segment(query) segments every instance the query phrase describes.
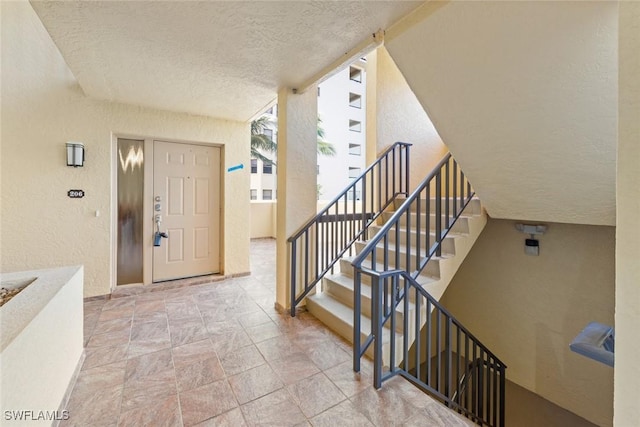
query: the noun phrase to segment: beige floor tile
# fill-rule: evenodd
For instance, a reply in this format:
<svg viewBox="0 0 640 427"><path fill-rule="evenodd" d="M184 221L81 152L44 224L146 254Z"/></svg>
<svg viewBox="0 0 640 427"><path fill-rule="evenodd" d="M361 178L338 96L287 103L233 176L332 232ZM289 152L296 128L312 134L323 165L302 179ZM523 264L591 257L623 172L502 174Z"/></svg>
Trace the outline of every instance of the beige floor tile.
<svg viewBox="0 0 640 427"><path fill-rule="evenodd" d="M208 331L200 317L194 318L181 319L173 321L169 320L169 328L172 346L178 346L194 342L200 341L209 337Z"/></svg>
<svg viewBox="0 0 640 427"><path fill-rule="evenodd" d="M130 339L130 330L119 330L121 331L110 332L99 334L93 335L89 340L87 346L88 348L105 347L119 345L128 343Z"/></svg>
<svg viewBox="0 0 640 427"><path fill-rule="evenodd" d="M369 419L357 410L351 402L346 400L314 417L310 421L314 427L334 427L338 426L347 427L372 427L374 426ZM422 426L425 426L423 418L422 422L423 422Z"/></svg>
<svg viewBox="0 0 640 427"><path fill-rule="evenodd" d="M250 346L243 347L227 354L221 357L221 362L225 372L229 376L237 374L266 363L264 359L258 350L254 345L248 345Z"/></svg>
<svg viewBox="0 0 640 427"><path fill-rule="evenodd" d="M279 359L292 354L301 352L301 349L293 344L289 339L281 335L259 342L256 346L267 361Z"/></svg>
<svg viewBox="0 0 640 427"><path fill-rule="evenodd" d="M128 344L122 344L120 345L106 347L86 348L85 351L85 359L82 368L84 370L93 368L99 366L126 360L126 357L128 349Z"/></svg>
<svg viewBox="0 0 640 427"><path fill-rule="evenodd" d="M268 394L285 386L270 366L265 364L243 372L233 376L229 377L229 382L240 404L243 404Z"/></svg>
<svg viewBox="0 0 640 427"><path fill-rule="evenodd" d="M337 345L331 341L327 340L316 346L307 347L302 349L309 357L321 370L325 370L345 362L348 362L352 360L352 356Z"/></svg>
<svg viewBox="0 0 640 427"><path fill-rule="evenodd" d="M224 371L209 339L177 347L172 350L175 369L176 371L176 380L179 392L199 387L203 385L208 384L225 377Z"/></svg>
<svg viewBox="0 0 640 427"><path fill-rule="evenodd" d="M347 398L322 372L287 386L288 391L307 418L311 418L347 399Z"/></svg>
<svg viewBox="0 0 640 427"><path fill-rule="evenodd" d="M245 421L242 412L238 407L227 412L215 417L197 424L197 427L246 427L247 425Z"/></svg>
<svg viewBox="0 0 640 427"><path fill-rule="evenodd" d="M298 352L289 354L283 357L269 361L269 363L273 369L285 384L291 384L320 372L320 370L309 358L305 353L300 351Z"/></svg>
<svg viewBox="0 0 640 427"><path fill-rule="evenodd" d="M267 323L261 324L256 326L250 327L245 330L254 343L258 343L265 340L278 336L282 335L280 329L271 320Z"/></svg>
<svg viewBox="0 0 640 427"><path fill-rule="evenodd" d="M241 409L247 425L252 426L266 425L286 427L289 426L294 426L300 423L306 422L306 418L298 406L292 403L292 399L288 392L284 389L280 390L241 406Z"/></svg>
<svg viewBox="0 0 640 427"><path fill-rule="evenodd" d="M120 318L116 319L101 321L97 322L93 331L94 335L112 332L129 331L131 328L132 322L132 318Z"/></svg>
<svg viewBox="0 0 640 427"><path fill-rule="evenodd" d="M227 381L221 380L210 384L181 393L180 394L180 400L183 422L185 427L192 426L226 412L238 406L238 403Z"/></svg>
<svg viewBox="0 0 640 427"><path fill-rule="evenodd" d="M373 377L363 369L358 373L354 372L352 366L352 362L346 362L324 371L327 376L346 396L350 397L355 395L372 386L373 382Z"/></svg>
<svg viewBox="0 0 640 427"><path fill-rule="evenodd" d="M182 425L181 415L179 407L177 394L157 401L149 405L141 406L131 410L122 412L119 419L118 427L136 427L143 426L166 427L177 427Z"/></svg>

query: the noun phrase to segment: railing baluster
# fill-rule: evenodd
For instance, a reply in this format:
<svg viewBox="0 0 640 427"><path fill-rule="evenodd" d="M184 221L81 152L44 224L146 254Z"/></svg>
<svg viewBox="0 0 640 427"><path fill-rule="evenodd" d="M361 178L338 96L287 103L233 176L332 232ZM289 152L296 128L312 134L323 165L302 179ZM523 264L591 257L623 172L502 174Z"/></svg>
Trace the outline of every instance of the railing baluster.
<svg viewBox="0 0 640 427"><path fill-rule="evenodd" d="M505 375L505 366L501 362L497 362L500 363L500 395L499 399L500 399L499 405L500 415L500 420L499 427L505 427L505 391L506 383L505 385L506 380Z"/></svg>
<svg viewBox="0 0 640 427"><path fill-rule="evenodd" d="M454 217L458 215L457 204L457 173L458 175L457 168L457 163L454 159L453 164L453 171L452 175L453 183L452 181L453 194L451 195L453 203L453 213Z"/></svg>
<svg viewBox="0 0 640 427"><path fill-rule="evenodd" d="M432 362L431 364L432 352L432 338L433 316L431 308L431 301L427 298L426 307L426 322L427 320L426 329L427 333L426 342L427 346L426 357L426 375L425 382L428 386L431 384Z"/></svg>
<svg viewBox="0 0 640 427"><path fill-rule="evenodd" d="M382 331L383 327L382 316L382 297L381 299L382 288L379 276L374 276L372 279L372 299L373 303L372 320L373 323L372 330L375 336L374 347L374 386L377 390L381 387L382 381L382 368L383 362L382 355Z"/></svg>
<svg viewBox="0 0 640 427"><path fill-rule="evenodd" d="M440 311L437 307L434 311L436 312L436 346L437 361L436 368L436 389L439 390L441 389L441 373L440 371L442 362L441 357L442 350L441 347L441 315Z"/></svg>
<svg viewBox="0 0 640 427"><path fill-rule="evenodd" d="M437 245L436 250L436 256L441 257L441 248L442 220L442 202L441 175L441 171L438 171L436 175L435 186L436 184L436 196L435 204L436 202L435 223L435 244Z"/></svg>
<svg viewBox="0 0 640 427"><path fill-rule="evenodd" d="M452 320L449 316L446 321L445 332L445 347L446 351L445 368L445 388L444 393L447 398L451 397L450 391L452 390L452 359L451 336L451 328Z"/></svg>
<svg viewBox="0 0 640 427"><path fill-rule="evenodd" d="M296 280L296 266L297 262L292 262L291 265L291 291L290 289L291 295L291 304L290 311L291 317L295 317L295 301L297 281ZM296 241L294 240L291 245L292 256L295 261L297 261L296 255L294 255L296 251Z"/></svg>
<svg viewBox="0 0 640 427"><path fill-rule="evenodd" d="M445 221L447 230L450 226L449 213L450 213L449 206L449 200L450 196L449 192L450 170L450 161L448 161L445 166L445 215L446 221Z"/></svg>
<svg viewBox="0 0 640 427"><path fill-rule="evenodd" d="M421 325L421 317L420 303L421 297L415 289L413 294L415 295L414 302L414 333L416 338L415 343L415 347L416 360L415 364L416 368L416 378L420 379L421 377L420 373L421 367L420 352L421 354L421 333L420 329ZM409 294L408 280L405 278L405 299L407 303L407 310L408 310ZM405 318L409 317L408 316L408 311L405 312ZM408 350L408 340L405 339L407 342L406 346ZM408 358L408 354L405 354L405 357Z"/></svg>

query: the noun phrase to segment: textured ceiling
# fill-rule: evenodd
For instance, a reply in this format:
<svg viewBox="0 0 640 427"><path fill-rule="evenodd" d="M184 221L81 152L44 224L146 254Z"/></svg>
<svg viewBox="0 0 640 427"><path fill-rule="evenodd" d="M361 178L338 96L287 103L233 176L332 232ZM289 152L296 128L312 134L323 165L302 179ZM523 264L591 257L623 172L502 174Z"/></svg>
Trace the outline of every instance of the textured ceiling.
<svg viewBox="0 0 640 427"><path fill-rule="evenodd" d="M447 145L468 176L491 216L510 219L603 225L615 225L615 189L618 88L617 80L618 6L615 2L450 2L397 36L385 39L385 45Z"/></svg>
<svg viewBox="0 0 640 427"><path fill-rule="evenodd" d="M251 2L247 1L175 2L100 1L96 2L32 2L33 6L85 93L90 97L173 111L178 111L237 120L247 120L274 99L279 87L296 87L342 56L379 29L385 29L422 3L405 1L368 1L364 2L340 1Z"/></svg>

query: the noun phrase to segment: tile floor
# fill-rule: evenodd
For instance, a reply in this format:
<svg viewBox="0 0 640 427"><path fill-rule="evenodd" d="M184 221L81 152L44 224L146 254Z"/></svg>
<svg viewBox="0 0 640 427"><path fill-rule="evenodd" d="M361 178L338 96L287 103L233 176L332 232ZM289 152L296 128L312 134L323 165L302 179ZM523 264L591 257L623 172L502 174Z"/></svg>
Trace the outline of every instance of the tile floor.
<svg viewBox="0 0 640 427"><path fill-rule="evenodd" d="M93 300L85 303L85 335L86 357L67 406L70 417L62 426L250 426L259 425L282 426L465 426L474 424L442 406L401 378L393 378L377 391L372 387L371 364L365 360L361 374L353 373L350 344L331 332L308 313L301 313L295 319L274 310L275 278L274 256L276 244L271 240L258 240L251 243L251 276L163 290L167 286L125 289L109 300Z"/></svg>

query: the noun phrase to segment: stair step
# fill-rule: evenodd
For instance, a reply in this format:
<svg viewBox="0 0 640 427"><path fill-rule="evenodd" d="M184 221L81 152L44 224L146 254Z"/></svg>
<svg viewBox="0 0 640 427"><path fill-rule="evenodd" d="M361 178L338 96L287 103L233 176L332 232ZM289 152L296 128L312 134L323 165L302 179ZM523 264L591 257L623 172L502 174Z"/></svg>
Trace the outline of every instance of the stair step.
<svg viewBox="0 0 640 427"><path fill-rule="evenodd" d="M354 268L351 263L355 257L342 257L339 262L340 268L340 272L345 275L353 279L354 275ZM423 286L439 281L439 277L428 276L430 275L422 273L416 280ZM362 283L366 283L368 286L371 283L370 276L366 274L362 274ZM376 263L375 270L378 271L384 271L384 265L381 263ZM371 264L370 261L364 261L363 266L367 268L371 268Z"/></svg>
<svg viewBox="0 0 640 427"><path fill-rule="evenodd" d="M473 197L465 209L465 213L469 215L480 215L482 212L482 206L480 201L477 197ZM398 209L405 201L407 197L400 196L394 200L394 209ZM430 210L433 212L436 208L436 199L437 198L433 197L429 199ZM420 200L420 208L421 212L425 212L427 204L427 200ZM418 203L414 202L411 207L412 212L417 210ZM449 198L449 203L450 209L453 209L453 198ZM460 202L459 197L456 202L457 209L460 207ZM444 205L447 198L442 198L442 205L444 210Z"/></svg>
<svg viewBox="0 0 640 427"><path fill-rule="evenodd" d="M415 256L417 252L416 248L412 248L412 255L409 261L409 269L407 266L406 246L401 245L398 251L394 244L387 244L389 269L401 269L414 272L418 266L418 261ZM444 259L448 256L444 253L442 257L433 256L427 264L422 272L426 276L438 279L440 278L440 261ZM376 264L382 266L375 271L385 271L383 262L384 258L384 244L379 242L376 246ZM364 249L366 242L356 242L356 252L359 253ZM421 257L420 262L427 252L425 248L421 248ZM366 259L371 266L372 254L370 254ZM399 265L396 265L396 257L399 253Z"/></svg>
<svg viewBox="0 0 640 427"><path fill-rule="evenodd" d="M348 276L341 274L335 274L324 277L323 287L323 291L343 304L353 309L354 303L354 279ZM371 286L367 284L361 284L361 313L369 318L372 314L371 309L371 303L372 293ZM396 330L400 332L404 321L404 304L400 304L396 309L396 319L397 325ZM416 304L412 301L416 299L412 293L409 302L409 319L410 319Z"/></svg>
<svg viewBox="0 0 640 427"><path fill-rule="evenodd" d="M472 216L468 215L461 215L454 224L451 229L451 231L459 234L468 234L469 230L468 221ZM410 219L410 229L414 229L417 224L417 219L418 215L413 212L408 215L404 215L400 218L399 223L400 226L406 227L408 216ZM436 218L435 214L429 214L429 230L435 230L436 225L435 218ZM391 211L389 212L383 212L380 217L385 224L392 216L395 212ZM427 215L421 212L420 219L421 227L425 227ZM442 224L442 228L445 228L446 223L443 214Z"/></svg>
<svg viewBox="0 0 640 427"><path fill-rule="evenodd" d="M307 298L307 310L324 324L350 342L353 342L353 327L354 313L351 307L346 305L334 298L329 294L323 293L319 293ZM389 353L390 331L386 326L382 331L383 357L385 364L389 364ZM371 319L363 314L361 316L361 343L371 334ZM402 341L402 335L396 335L396 358L401 357ZM373 357L373 346L370 346L366 353L369 357Z"/></svg>
<svg viewBox="0 0 640 427"><path fill-rule="evenodd" d="M455 241L457 238L464 237L465 234L450 231L442 242L442 248L443 254L455 255ZM407 240L407 228L399 226L397 230L399 234L399 241L401 244L405 244ZM381 230L382 226L375 225L370 227L369 237L372 238ZM396 242L396 227L392 227L388 232L389 242ZM411 242L415 242L418 234L414 229L410 229L408 234ZM420 242L426 242L426 232L420 232ZM435 240L435 231L429 232L431 245Z"/></svg>

